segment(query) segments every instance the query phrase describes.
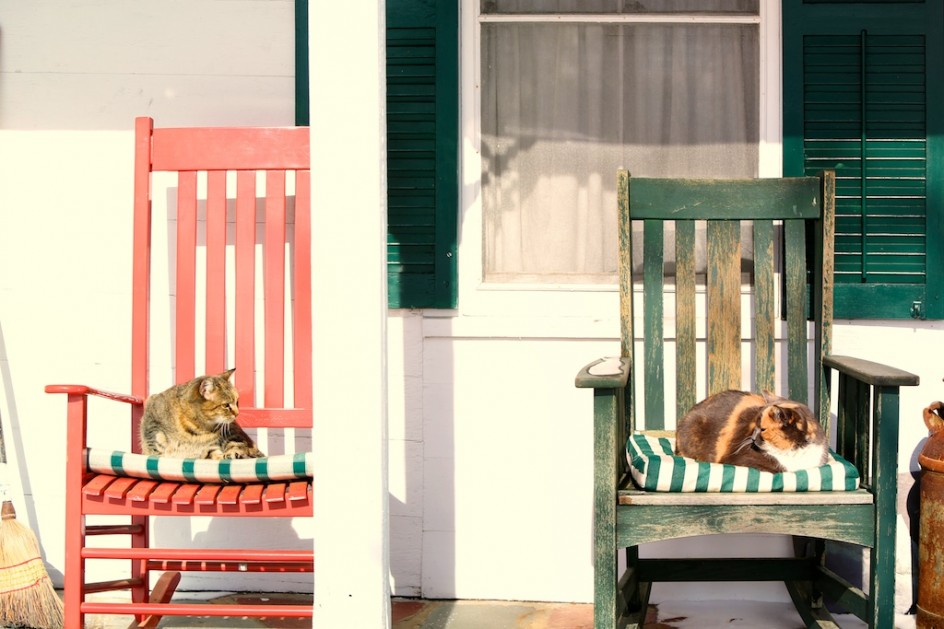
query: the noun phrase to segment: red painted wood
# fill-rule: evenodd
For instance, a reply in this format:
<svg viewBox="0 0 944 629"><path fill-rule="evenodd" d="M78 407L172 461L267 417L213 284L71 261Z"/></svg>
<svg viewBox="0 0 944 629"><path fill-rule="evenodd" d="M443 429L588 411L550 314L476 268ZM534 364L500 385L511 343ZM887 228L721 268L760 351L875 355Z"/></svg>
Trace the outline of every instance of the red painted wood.
<svg viewBox="0 0 944 629"><path fill-rule="evenodd" d="M202 485L194 497L195 504L200 505L212 505L216 503L217 496L220 491L220 485Z"/></svg>
<svg viewBox="0 0 944 629"><path fill-rule="evenodd" d="M262 495L264 489L264 485L258 484L251 484L249 485L245 485L242 494L241 501L244 506L257 505L261 503Z"/></svg>
<svg viewBox="0 0 944 629"><path fill-rule="evenodd" d="M264 502L271 503L284 502L286 497L286 483L272 483L267 485L263 493L263 498Z"/></svg>
<svg viewBox="0 0 944 629"><path fill-rule="evenodd" d="M113 482L117 478L109 475L97 475L92 478L82 489L83 494L97 496L103 495L105 488Z"/></svg>
<svg viewBox="0 0 944 629"><path fill-rule="evenodd" d="M177 505L189 505L193 504L194 497L201 486L196 484L185 484L178 487L171 500L172 504Z"/></svg>
<svg viewBox="0 0 944 629"><path fill-rule="evenodd" d="M139 502L147 500L152 492L158 485L157 481L141 479L137 481L133 487L128 491L128 498L135 502Z"/></svg>
<svg viewBox="0 0 944 629"><path fill-rule="evenodd" d="M135 254L132 259L132 284L131 393L144 399L149 393L148 380L149 301L150 293L151 237L150 186L151 168L151 145L153 120L142 117L135 120L135 150L133 216L133 250ZM137 426L133 426L132 436L138 434Z"/></svg>
<svg viewBox="0 0 944 629"><path fill-rule="evenodd" d="M171 482L161 482L150 495L149 498L152 502L159 503L165 503L169 502L173 494L180 487L179 483Z"/></svg>
<svg viewBox="0 0 944 629"><path fill-rule="evenodd" d="M266 181L266 207L265 254L264 270L265 280L265 389L264 404L268 407L282 407L284 402L284 342L285 284L285 244L286 228L285 175L284 171L268 171Z"/></svg>
<svg viewBox="0 0 944 629"><path fill-rule="evenodd" d="M117 500L123 500L137 480L129 477L118 477L106 487L104 491L104 496L106 499Z"/></svg>
<svg viewBox="0 0 944 629"><path fill-rule="evenodd" d="M164 128L154 129L152 151L154 170L241 170L300 169L309 167L309 130L303 127L287 128Z"/></svg>
<svg viewBox="0 0 944 629"><path fill-rule="evenodd" d="M235 366L241 406L240 422L248 427L311 427L311 302L309 134L305 128L275 129L239 128L154 129L151 119L139 118L135 123L131 329L131 395L111 393L80 384L48 385L47 392L67 395L65 626L80 627L89 610L134 614L140 618L183 614L261 616L286 615L311 616L311 606L289 606L289 613L276 606L242 605L206 607L148 603L148 571L159 567L184 570L243 570L259 572L308 572L314 569L311 550L187 549L171 551L149 548L149 516L278 517L311 517L314 509L311 485L306 482L257 484L204 485L86 474L84 468L89 395L129 404L133 451L139 451L137 436L144 400L149 392L151 270L174 269L172 317L174 380L181 383L201 373L216 372ZM85 562L92 552L120 552L132 577L110 581L132 591L132 604L110 605L85 601L85 593L96 590L96 584L84 584ZM157 219L151 216L152 174L163 171L176 175L176 215ZM101 541L127 534L119 550L85 548L86 515L124 515ZM286 395L285 360L292 355L293 396ZM287 172L294 172L294 203L286 195ZM256 180L265 171L265 199L257 199ZM236 172L236 190L227 190L227 171ZM158 229L170 247L152 247ZM201 173L206 173L206 199L198 195ZM255 368L265 389L257 393ZM196 276L205 261L205 276ZM173 221L177 231L166 234ZM196 363L205 350L205 363ZM89 527L89 533L107 532Z"/></svg>
<svg viewBox="0 0 944 629"><path fill-rule="evenodd" d="M234 505L239 503L239 498L243 485L227 485L222 488L217 498L220 504Z"/></svg>
<svg viewBox="0 0 944 629"><path fill-rule="evenodd" d="M226 348L225 302L226 298L226 268L225 263L227 231L226 171L212 171L207 174L206 262L206 373L219 373L227 369L225 352Z"/></svg>
<svg viewBox="0 0 944 629"><path fill-rule="evenodd" d="M195 375L195 341L196 335L195 316L196 294L197 180L197 172L181 172L178 181L177 214L177 237L175 317L176 382L181 383L191 380Z"/></svg>
<svg viewBox="0 0 944 629"><path fill-rule="evenodd" d="M290 501L310 500L311 484L306 481L297 481L289 484L288 491L288 497Z"/></svg>
<svg viewBox="0 0 944 629"><path fill-rule="evenodd" d="M236 294L235 333L237 339L247 339L236 346L236 366L235 381L241 396L241 407L255 406L254 382L255 342L255 264L256 208L255 171L239 171L237 175L236 220L236 273Z"/></svg>
<svg viewBox="0 0 944 629"><path fill-rule="evenodd" d="M311 427L311 412L310 407L302 409L241 408L239 416L239 424L248 427L272 427L276 428L299 427ZM310 397L310 386L305 389Z"/></svg>
<svg viewBox="0 0 944 629"><path fill-rule="evenodd" d="M123 548L87 548L82 550L83 558L108 559L162 560L194 561L199 560L235 562L266 562L270 561L289 562L305 562L312 556L312 550L249 549L184 548L157 548L145 549Z"/></svg>
<svg viewBox="0 0 944 629"><path fill-rule="evenodd" d="M148 501L132 503L131 501L109 501L103 497L85 496L82 501L83 513L91 515L126 515L131 511L140 516L158 515L163 516L183 516L188 517L197 515L206 516L259 517L311 517L313 512L311 499L300 501L286 501L283 487L281 498L269 502L265 499L266 493L263 489L263 499L257 503L248 503L242 499L238 505L224 505L217 502L210 504L198 504L194 501L176 503L172 501L163 503Z"/></svg>
<svg viewBox="0 0 944 629"><path fill-rule="evenodd" d="M229 616L280 617L313 617L313 606L309 604L305 605L219 605L191 604L162 604L86 602L81 604L82 612L86 614L117 614L124 615L145 613L163 616L210 616L214 617Z"/></svg>
<svg viewBox="0 0 944 629"><path fill-rule="evenodd" d="M306 409L309 413L306 424L311 427L312 390L312 362L311 357L312 347L311 274L311 260L310 171L304 170L296 173L295 238L294 250L295 258L295 287L293 336L294 340L294 403L297 408Z"/></svg>

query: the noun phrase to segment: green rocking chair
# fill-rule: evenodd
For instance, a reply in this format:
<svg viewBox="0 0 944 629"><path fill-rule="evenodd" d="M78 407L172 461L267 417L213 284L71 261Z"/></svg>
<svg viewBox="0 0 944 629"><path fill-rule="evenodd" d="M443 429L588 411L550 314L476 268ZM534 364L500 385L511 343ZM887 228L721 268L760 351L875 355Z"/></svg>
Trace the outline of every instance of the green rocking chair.
<svg viewBox="0 0 944 629"><path fill-rule="evenodd" d="M713 581L782 581L808 627L836 627L824 601L830 601L878 629L893 627L899 387L919 384L916 375L872 362L831 354L835 174L830 170L818 177L742 180L642 179L618 174L620 233L621 357L592 362L576 376L576 386L594 391L594 494L595 628L643 627L652 582ZM830 434L839 468L766 475L733 465L714 468L672 455L672 432L664 430L701 398L728 388L773 391L810 405ZM639 545L691 536L727 533L793 534L795 557L756 559L641 559ZM836 544L852 544L867 550L868 578L862 589L846 581L827 566L826 553ZM641 228L642 256L633 259L633 227ZM838 380L837 416L829 415L833 376ZM642 453L629 462L626 448L631 436ZM626 571L618 575L618 549L626 549ZM751 231L753 247L742 246L742 228ZM666 256L666 242L674 230L674 256ZM665 291L665 277L673 275L675 290ZM836 469L850 472L837 478Z"/></svg>

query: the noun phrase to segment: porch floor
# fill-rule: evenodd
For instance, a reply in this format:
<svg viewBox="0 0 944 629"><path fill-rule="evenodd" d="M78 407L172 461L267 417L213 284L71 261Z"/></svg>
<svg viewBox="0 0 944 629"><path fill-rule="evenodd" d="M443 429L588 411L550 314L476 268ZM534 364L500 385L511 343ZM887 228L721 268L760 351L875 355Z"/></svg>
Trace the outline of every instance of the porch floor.
<svg viewBox="0 0 944 629"><path fill-rule="evenodd" d="M458 601L406 599L394 598L392 604L393 629L592 629L592 606L587 604L549 603L462 600ZM733 601L668 601L650 606L648 629L715 629L739 627L762 629L802 629L803 625L790 604L784 603L737 600ZM261 619L207 617L196 618L165 617L159 626L181 628L254 628L295 629L311 627L310 620L281 618ZM263 600L311 600L311 595L252 594L254 593L224 595L207 600L205 604L232 603L237 599L249 602ZM87 629L126 629L130 622L131 616L92 616L87 623ZM896 619L896 629L914 629L914 616L898 615ZM837 619L843 627L856 628L866 626L854 618L840 615Z"/></svg>

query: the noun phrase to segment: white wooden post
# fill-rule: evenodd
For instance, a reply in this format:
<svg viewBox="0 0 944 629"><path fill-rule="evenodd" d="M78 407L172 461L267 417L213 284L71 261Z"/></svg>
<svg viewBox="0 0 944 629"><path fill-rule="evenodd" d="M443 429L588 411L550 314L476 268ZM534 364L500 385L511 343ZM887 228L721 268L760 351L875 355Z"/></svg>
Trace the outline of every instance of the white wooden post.
<svg viewBox="0 0 944 629"><path fill-rule="evenodd" d="M387 290L386 275L385 1L313 2L309 4L309 59L310 65L313 313L315 574L314 623L320 629L381 628L390 626L386 349Z"/></svg>

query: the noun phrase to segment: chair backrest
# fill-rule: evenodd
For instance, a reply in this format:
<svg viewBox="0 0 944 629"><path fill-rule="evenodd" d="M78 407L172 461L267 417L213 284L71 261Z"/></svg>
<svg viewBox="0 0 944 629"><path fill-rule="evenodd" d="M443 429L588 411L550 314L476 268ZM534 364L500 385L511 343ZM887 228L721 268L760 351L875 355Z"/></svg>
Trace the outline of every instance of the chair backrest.
<svg viewBox="0 0 944 629"><path fill-rule="evenodd" d="M618 174L620 221L620 275L622 356L632 358L635 393L630 399L642 398L644 408L629 408L631 420L645 418L636 428L659 430L669 427L702 397L730 388L774 392L808 404L827 424L829 403L820 359L829 351L832 310L834 196L835 176L830 170L819 177L741 180L709 180L632 178L623 170ZM674 290L666 291L666 277L674 277ZM812 374L813 400L809 395ZM637 240L634 259L634 230Z"/></svg>
<svg viewBox="0 0 944 629"><path fill-rule="evenodd" d="M137 118L135 130L132 349L132 394L142 396L206 373L218 373L235 366L235 382L240 394L239 424L248 427L310 427L312 419L309 130L305 128L154 128L151 118Z"/></svg>

